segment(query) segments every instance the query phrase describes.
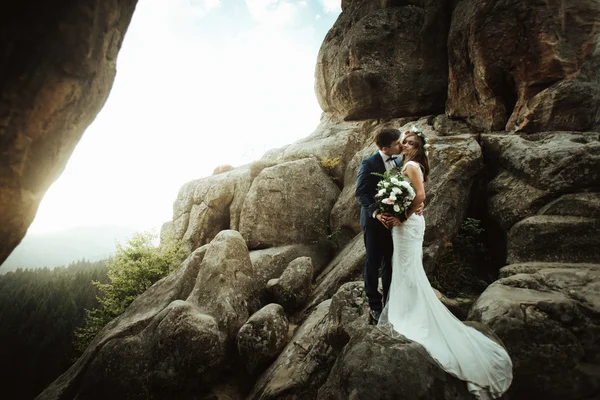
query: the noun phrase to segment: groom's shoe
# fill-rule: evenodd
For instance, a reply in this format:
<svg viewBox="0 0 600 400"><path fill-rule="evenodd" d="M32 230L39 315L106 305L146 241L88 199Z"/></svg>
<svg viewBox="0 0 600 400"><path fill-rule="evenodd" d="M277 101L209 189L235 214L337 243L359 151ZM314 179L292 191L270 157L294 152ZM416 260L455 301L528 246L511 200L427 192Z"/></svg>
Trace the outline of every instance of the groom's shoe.
<svg viewBox="0 0 600 400"><path fill-rule="evenodd" d="M379 320L381 315L381 311L371 310L370 309L369 318L369 324L371 325L375 325L377 324Z"/></svg>

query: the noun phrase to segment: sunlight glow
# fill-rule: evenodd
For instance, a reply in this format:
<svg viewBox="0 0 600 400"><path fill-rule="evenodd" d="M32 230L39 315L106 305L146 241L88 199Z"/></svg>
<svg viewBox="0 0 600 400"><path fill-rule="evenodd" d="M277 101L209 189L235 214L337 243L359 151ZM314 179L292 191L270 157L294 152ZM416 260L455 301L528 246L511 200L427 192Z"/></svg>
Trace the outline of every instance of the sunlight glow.
<svg viewBox="0 0 600 400"><path fill-rule="evenodd" d="M157 228L172 217L172 204L180 187L188 181L210 175L215 167L222 164L239 166L260 158L266 150L282 146L307 136L316 128L321 112L314 94L314 68L319 46L340 11L327 13L334 2L320 0L302 1L254 0L140 0L119 56L117 77L107 103L76 148L63 174L47 192L29 232L52 232L78 226L113 224L140 229Z"/></svg>

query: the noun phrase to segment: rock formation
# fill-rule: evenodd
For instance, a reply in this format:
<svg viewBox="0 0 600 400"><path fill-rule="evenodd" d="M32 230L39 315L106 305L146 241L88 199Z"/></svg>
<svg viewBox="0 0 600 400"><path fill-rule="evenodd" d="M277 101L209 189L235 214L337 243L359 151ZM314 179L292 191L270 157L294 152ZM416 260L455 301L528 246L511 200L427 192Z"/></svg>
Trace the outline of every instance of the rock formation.
<svg viewBox="0 0 600 400"><path fill-rule="evenodd" d="M375 2L367 0L342 1L343 12L325 38L318 57L315 78L316 94L323 111L337 115L345 119L361 119L423 115L440 113L444 110L448 81L446 43L451 10L448 1L408 1L404 3L391 1Z"/></svg>
<svg viewBox="0 0 600 400"><path fill-rule="evenodd" d="M136 4L136 0L92 2L82 2L71 0L59 0L51 2L5 2L0 9L0 86L0 265L21 241L34 218L41 200L49 186L60 176L73 150L87 126L91 123L106 101L116 73L116 59Z"/></svg>
<svg viewBox="0 0 600 400"><path fill-rule="evenodd" d="M486 1L460 1L454 9L448 39L449 82L446 114L455 118L464 118L479 131L499 130L533 132L568 130L584 131L597 129L600 122L598 77L597 24L600 19L600 3L592 0L578 0L567 2L514 2L507 0L490 0Z"/></svg>
<svg viewBox="0 0 600 400"><path fill-rule="evenodd" d="M187 183L179 190L172 216L162 233L186 241L190 254L179 269L153 286L97 336L80 359L38 397L42 399L104 398L153 399L179 398L318 399L366 398L468 399L465 384L441 371L416 343L391 340L368 324L361 282L364 253L354 188L359 162L374 152L373 133L383 125L407 130L414 123L431 140L431 172L426 209L425 266L429 273L446 254L463 221L475 205L494 233L500 279L487 288L469 311L468 322L505 345L515 364L514 382L507 399L592 399L600 394L598 331L600 208L600 157L598 65L600 2L590 0L566 2L342 0L343 11L321 46L315 74L317 98L324 112L319 126L308 138L268 152L257 162ZM45 53L34 53L29 64L8 51L8 76L0 105L3 134L0 229L8 253L28 226L43 191L60 170L83 129L105 98L116 52L135 2L109 3L89 9L82 5L63 13L68 30L38 40L57 40L72 55L56 65L40 63ZM17 42L16 24L2 24L10 40ZM98 22L85 24L88 34L79 34L77 20ZM291 290L300 296L290 301Z"/></svg>

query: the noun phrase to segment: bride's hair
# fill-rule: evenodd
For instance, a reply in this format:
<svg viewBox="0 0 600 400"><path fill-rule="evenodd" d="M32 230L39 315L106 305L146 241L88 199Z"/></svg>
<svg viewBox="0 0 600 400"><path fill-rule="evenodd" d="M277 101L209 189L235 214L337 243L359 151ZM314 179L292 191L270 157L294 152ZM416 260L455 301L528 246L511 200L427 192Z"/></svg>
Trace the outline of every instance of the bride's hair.
<svg viewBox="0 0 600 400"><path fill-rule="evenodd" d="M416 133L411 131L406 131L403 140L403 145L405 140L409 137L416 137L416 145L414 149L406 156L406 161L414 161L420 164L423 173L424 179L427 183L430 170L427 153L424 147L425 144L423 138Z"/></svg>

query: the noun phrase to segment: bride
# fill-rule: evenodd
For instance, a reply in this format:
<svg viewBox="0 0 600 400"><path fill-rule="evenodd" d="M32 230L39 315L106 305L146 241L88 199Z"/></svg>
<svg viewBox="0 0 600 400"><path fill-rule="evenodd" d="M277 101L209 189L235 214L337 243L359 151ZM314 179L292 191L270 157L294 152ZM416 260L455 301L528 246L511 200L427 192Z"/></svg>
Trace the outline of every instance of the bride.
<svg viewBox="0 0 600 400"><path fill-rule="evenodd" d="M403 218L387 217L386 224L392 227L393 247L392 278L388 299L377 326L394 337L402 336L422 345L441 368L450 374L467 382L468 390L479 399L499 398L508 388L512 380L512 361L503 347L475 329L464 324L453 315L438 299L429 282L422 265L422 248L425 225L424 217L413 212L425 198L424 183L429 173L429 168L426 150L426 137L419 131L408 131L402 143L402 154L404 158L401 173L409 178L416 192L415 198Z"/></svg>

